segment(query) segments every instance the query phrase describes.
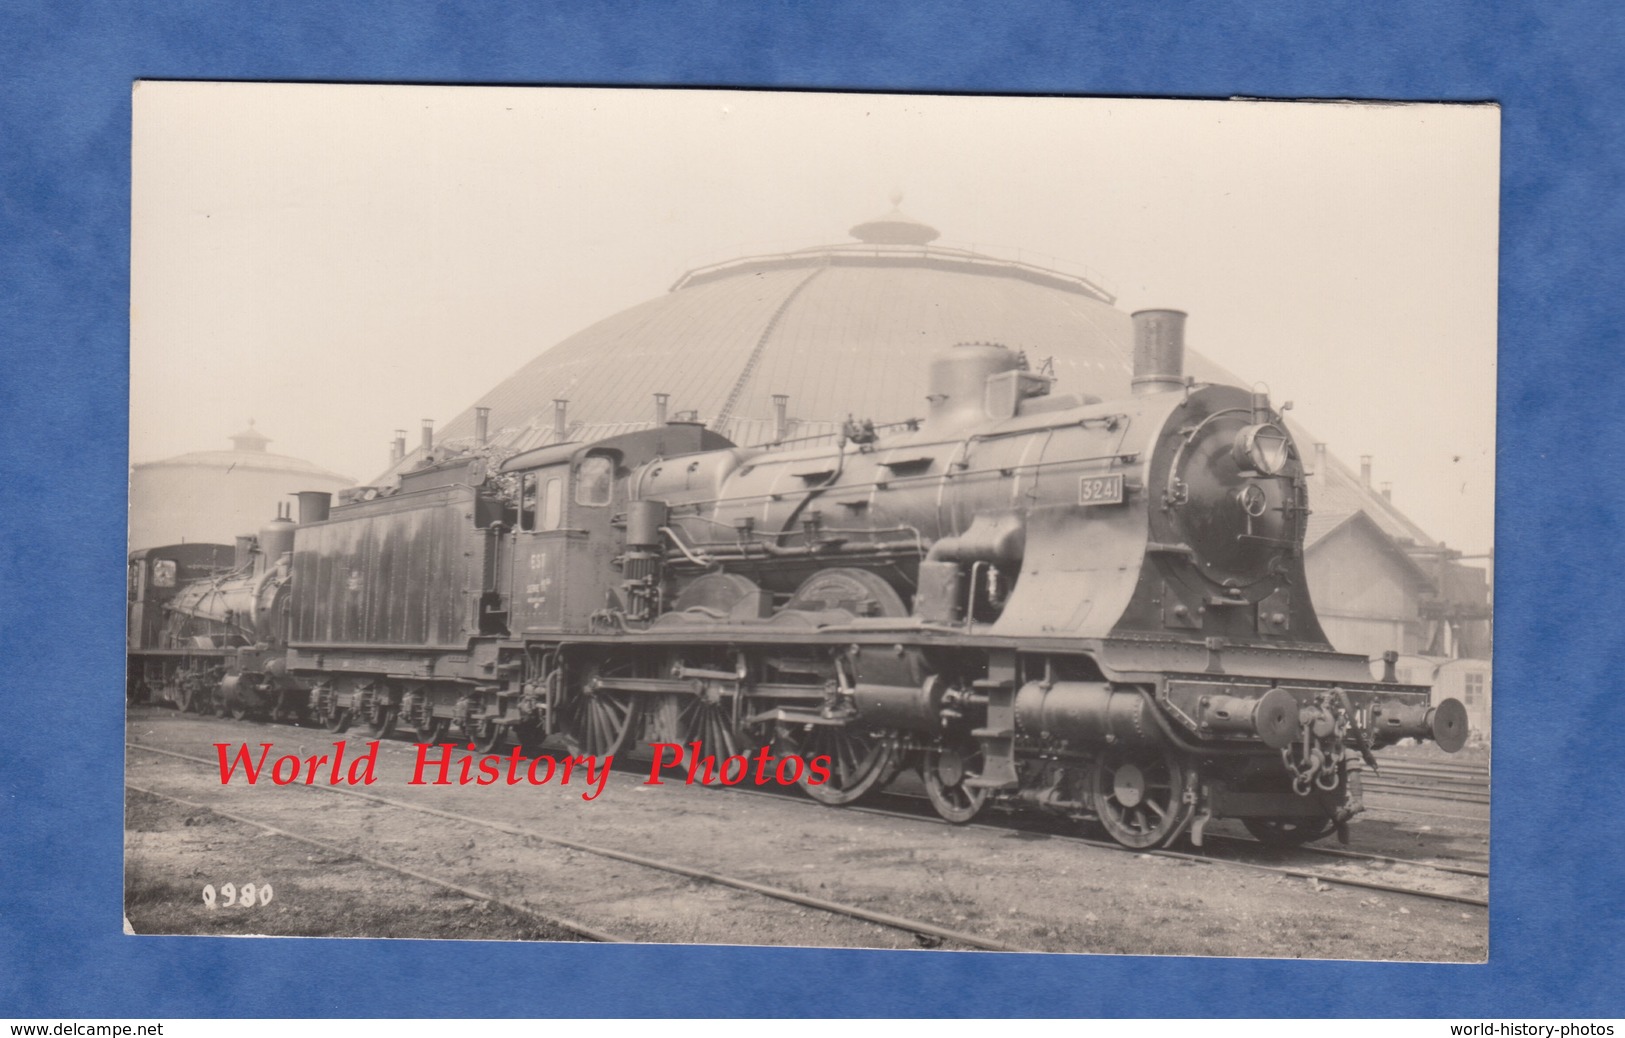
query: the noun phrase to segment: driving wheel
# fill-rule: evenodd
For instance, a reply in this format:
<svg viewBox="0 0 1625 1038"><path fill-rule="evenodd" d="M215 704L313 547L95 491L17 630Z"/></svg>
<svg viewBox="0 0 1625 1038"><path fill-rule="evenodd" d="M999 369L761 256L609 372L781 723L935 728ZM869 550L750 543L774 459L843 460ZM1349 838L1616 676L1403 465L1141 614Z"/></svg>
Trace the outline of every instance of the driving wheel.
<svg viewBox="0 0 1625 1038"><path fill-rule="evenodd" d="M1161 748L1134 748L1110 747L1097 758L1091 773L1090 789L1092 805L1102 824L1113 839L1127 847L1141 849L1159 846L1174 839L1183 829L1191 814L1192 806L1184 803L1185 769L1177 758Z"/></svg>

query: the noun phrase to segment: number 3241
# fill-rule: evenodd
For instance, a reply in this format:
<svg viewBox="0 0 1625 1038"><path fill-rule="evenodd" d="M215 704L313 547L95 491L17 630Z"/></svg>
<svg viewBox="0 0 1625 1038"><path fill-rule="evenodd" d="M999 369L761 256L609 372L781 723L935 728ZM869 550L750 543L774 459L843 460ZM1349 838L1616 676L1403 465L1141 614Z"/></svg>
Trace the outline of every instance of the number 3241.
<svg viewBox="0 0 1625 1038"><path fill-rule="evenodd" d="M269 883L258 885L247 883L238 888L231 883L224 883L217 892L213 884L205 885L202 891L202 900L207 908L228 907L250 908L258 905L262 906L270 904L274 896L274 890Z"/></svg>

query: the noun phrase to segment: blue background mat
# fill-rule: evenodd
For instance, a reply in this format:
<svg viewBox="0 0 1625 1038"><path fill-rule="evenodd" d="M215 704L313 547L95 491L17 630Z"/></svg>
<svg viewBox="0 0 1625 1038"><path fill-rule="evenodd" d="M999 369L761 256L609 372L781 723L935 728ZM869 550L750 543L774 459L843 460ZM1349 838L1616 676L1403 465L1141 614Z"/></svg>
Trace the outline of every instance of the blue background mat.
<svg viewBox="0 0 1625 1038"><path fill-rule="evenodd" d="M1615 685L1622 600L1620 535L1625 207L1624 5L1612 3L1167 3L1124 12L1122 4L986 3L388 4L368 0L343 6L317 2L8 4L0 12L0 392L3 548L0 552L0 731L0 1014L101 1016L827 1014L1625 1016L1618 781L1625 713ZM1475 967L1261 961L407 942L131 938L120 935L122 596L125 521L130 87L135 77L231 79L732 86L1207 97L1235 96L1498 100L1504 107L1495 789L1491 964Z"/></svg>

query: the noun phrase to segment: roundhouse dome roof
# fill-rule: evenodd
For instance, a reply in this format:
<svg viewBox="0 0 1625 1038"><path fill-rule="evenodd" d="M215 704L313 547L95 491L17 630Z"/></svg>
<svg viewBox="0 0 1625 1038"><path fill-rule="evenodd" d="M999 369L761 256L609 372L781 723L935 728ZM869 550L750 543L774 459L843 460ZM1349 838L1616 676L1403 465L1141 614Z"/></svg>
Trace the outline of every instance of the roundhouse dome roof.
<svg viewBox="0 0 1625 1038"><path fill-rule="evenodd" d="M554 399L568 400L566 438L583 440L652 424L655 393L669 394L670 417L691 415L740 444L773 439L774 395L786 394L793 436L829 432L848 416L893 422L925 413L926 373L932 356L959 342L986 340L1024 351L1035 368L1051 360L1057 391L1115 396L1129 392L1132 325L1111 294L1089 278L935 241L937 231L895 209L851 229L858 241L733 260L686 272L666 294L606 318L544 351L442 429L443 442L474 435L474 407L488 407L492 442L521 450L554 442ZM1190 352L1186 369L1199 379L1234 381L1234 376Z"/></svg>
<svg viewBox="0 0 1625 1038"><path fill-rule="evenodd" d="M131 467L136 470L189 469L217 470L222 473L245 471L296 474L348 486L355 482L352 478L333 472L304 459L268 452L265 446L273 441L258 430L251 418L247 428L229 437L234 449L196 451L147 462L134 463Z"/></svg>

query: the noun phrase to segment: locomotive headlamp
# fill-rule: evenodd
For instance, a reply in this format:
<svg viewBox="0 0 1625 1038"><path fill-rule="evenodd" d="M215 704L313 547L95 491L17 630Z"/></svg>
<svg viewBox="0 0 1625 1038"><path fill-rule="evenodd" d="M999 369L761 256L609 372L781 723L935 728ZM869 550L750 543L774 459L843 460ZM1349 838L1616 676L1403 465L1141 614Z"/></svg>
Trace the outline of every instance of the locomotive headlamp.
<svg viewBox="0 0 1625 1038"><path fill-rule="evenodd" d="M1266 476L1275 476L1284 472L1290 456L1290 441L1283 430L1271 423L1248 425L1238 433L1234 444L1233 455L1239 466Z"/></svg>

